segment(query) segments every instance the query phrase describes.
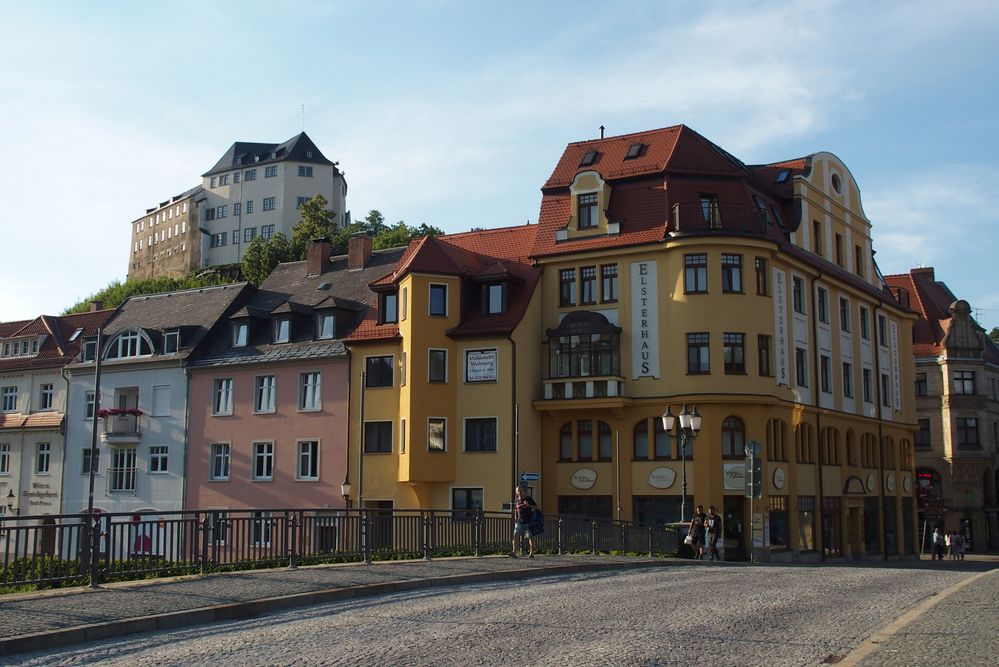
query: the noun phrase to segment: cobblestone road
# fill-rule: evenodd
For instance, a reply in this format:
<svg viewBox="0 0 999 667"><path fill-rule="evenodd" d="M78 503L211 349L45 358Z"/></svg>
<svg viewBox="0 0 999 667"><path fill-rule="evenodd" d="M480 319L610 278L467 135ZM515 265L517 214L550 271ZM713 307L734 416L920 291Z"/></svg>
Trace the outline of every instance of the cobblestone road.
<svg viewBox="0 0 999 667"><path fill-rule="evenodd" d="M584 574L421 590L298 609L255 619L131 637L46 653L17 655L0 664L47 665L240 665L623 665L690 664L701 665L816 665L843 657L874 632L937 593L975 574L967 571L877 567L713 567L709 564L612 573ZM961 589L979 596L974 611L994 614L999 571L983 578L989 584ZM932 656L936 665L948 653L933 655L901 638L897 664L911 664L911 654ZM948 632L949 627L921 627L914 621L909 630L925 646L927 633ZM893 650L890 641L868 657L866 664L880 664L880 653ZM976 652L959 664L995 664L992 659L979 663Z"/></svg>

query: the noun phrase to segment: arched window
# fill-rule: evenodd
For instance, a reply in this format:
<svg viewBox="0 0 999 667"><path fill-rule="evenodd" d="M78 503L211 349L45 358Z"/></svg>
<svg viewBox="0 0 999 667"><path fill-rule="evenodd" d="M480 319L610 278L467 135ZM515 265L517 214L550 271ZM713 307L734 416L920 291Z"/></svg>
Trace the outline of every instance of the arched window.
<svg viewBox="0 0 999 667"><path fill-rule="evenodd" d="M787 425L783 420L777 419L772 419L767 422L766 432L767 444L767 452L768 460L775 461L787 461L787 447L786 443L787 435Z"/></svg>
<svg viewBox="0 0 999 667"><path fill-rule="evenodd" d="M824 427L820 434L820 460L823 465L840 465L840 440L838 430L833 427Z"/></svg>
<svg viewBox="0 0 999 667"><path fill-rule="evenodd" d="M914 458L912 444L908 439L902 439L900 442L900 461L902 470L912 470L914 465Z"/></svg>
<svg viewBox="0 0 999 667"><path fill-rule="evenodd" d="M602 421L598 421L598 459L606 461L612 459L613 446L612 439L612 434L610 426L606 423Z"/></svg>
<svg viewBox="0 0 999 667"><path fill-rule="evenodd" d="M848 429L846 435L846 452L847 464L853 466L857 465L858 461L857 456L856 438L853 429Z"/></svg>
<svg viewBox="0 0 999 667"><path fill-rule="evenodd" d="M138 331L125 331L114 337L105 349L105 359L117 359L144 356L148 356L152 354L152 346L147 336Z"/></svg>
<svg viewBox="0 0 999 667"><path fill-rule="evenodd" d="M633 430L633 445L634 451L633 458L636 460L647 460L649 451L648 442L648 419L643 419L636 424Z"/></svg>
<svg viewBox="0 0 999 667"><path fill-rule="evenodd" d="M861 435L861 462L864 468L875 468L878 466L876 438L873 434L867 433Z"/></svg>
<svg viewBox="0 0 999 667"><path fill-rule="evenodd" d="M573 457L573 449L572 426L570 422L566 422L560 429L559 454L559 459L563 461L570 461Z"/></svg>
<svg viewBox="0 0 999 667"><path fill-rule="evenodd" d="M722 421L722 454L723 458L745 458L745 428L742 420L737 417L731 416Z"/></svg>
<svg viewBox="0 0 999 667"><path fill-rule="evenodd" d="M667 460L672 458L672 446L671 439L665 431L661 418L655 417L653 420L655 439L655 446L654 457L658 460ZM688 453L688 458L692 458L692 453Z"/></svg>
<svg viewBox="0 0 999 667"><path fill-rule="evenodd" d="M578 450L578 460L592 460L593 456L593 433L592 422L588 420L579 420L577 424Z"/></svg>
<svg viewBox="0 0 999 667"><path fill-rule="evenodd" d="M885 469L891 470L896 468L896 452L894 440L891 436L885 436L882 438L881 457L882 464Z"/></svg>
<svg viewBox="0 0 999 667"><path fill-rule="evenodd" d="M815 463L814 448L814 429L812 425L807 423L801 423L796 426L795 433L796 461L800 463Z"/></svg>

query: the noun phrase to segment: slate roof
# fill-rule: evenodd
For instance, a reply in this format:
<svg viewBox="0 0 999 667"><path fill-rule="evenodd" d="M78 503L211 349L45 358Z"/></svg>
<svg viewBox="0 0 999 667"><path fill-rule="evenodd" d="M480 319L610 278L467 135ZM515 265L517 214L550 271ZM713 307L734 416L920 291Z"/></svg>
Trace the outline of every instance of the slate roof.
<svg viewBox="0 0 999 667"><path fill-rule="evenodd" d="M946 353L945 341L953 320L950 310L950 305L959 300L944 282L935 280L935 270L931 267L911 269L909 273L888 275L884 277L889 287L896 290L900 288L908 293L911 309L917 313L918 317L913 329L913 350L916 357L935 357ZM999 363L999 349L975 321L973 325L979 329L979 334L983 342L985 359L993 363Z"/></svg>
<svg viewBox="0 0 999 667"><path fill-rule="evenodd" d="M373 251L367 266L359 270L349 270L347 255L333 257L320 275L308 275L306 261L284 263L277 266L263 283L229 319L246 319L249 324L249 344L244 347L232 348L229 329L220 329L194 362L193 366L223 366L340 357L347 355L343 338L352 333L371 311L377 308L377 298L368 285L390 272L403 255L404 248ZM329 310L336 315L337 338L327 340L315 340L315 313ZM273 321L279 317L291 317L289 343L271 343Z"/></svg>
<svg viewBox="0 0 999 667"><path fill-rule="evenodd" d="M105 324L115 311L110 309L84 313L56 316L40 316L34 319L15 322L0 323L0 337L5 339L23 335L46 335L37 355L20 357L0 357L0 373L22 370L49 368L64 366L72 362L79 353L85 338L95 336L97 329ZM70 340L78 328L82 330L75 340Z"/></svg>
<svg viewBox="0 0 999 667"><path fill-rule="evenodd" d="M275 163L288 160L315 164L334 165L332 161L326 158L305 132L301 133L282 143L235 142L210 170L204 173L203 177L237 168L252 167L256 165ZM306 157L310 151L312 156Z"/></svg>

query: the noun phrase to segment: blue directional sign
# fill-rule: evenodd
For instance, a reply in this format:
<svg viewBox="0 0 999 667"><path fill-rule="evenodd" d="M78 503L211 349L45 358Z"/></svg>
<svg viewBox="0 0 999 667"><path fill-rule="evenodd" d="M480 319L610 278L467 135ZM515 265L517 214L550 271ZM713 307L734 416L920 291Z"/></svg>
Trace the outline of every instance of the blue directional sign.
<svg viewBox="0 0 999 667"><path fill-rule="evenodd" d="M536 481L540 481L540 473L532 472L522 472L520 475L520 480L523 482Z"/></svg>

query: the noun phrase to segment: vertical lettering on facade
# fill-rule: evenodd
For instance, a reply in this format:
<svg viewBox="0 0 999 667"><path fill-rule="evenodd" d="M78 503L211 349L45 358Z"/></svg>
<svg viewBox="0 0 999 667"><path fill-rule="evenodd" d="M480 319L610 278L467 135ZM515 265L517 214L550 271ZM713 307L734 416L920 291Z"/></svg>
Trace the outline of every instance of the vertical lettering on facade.
<svg viewBox="0 0 999 667"><path fill-rule="evenodd" d="M899 359L898 330L897 322L891 320L890 325L890 340L891 350L890 355L892 371L893 395L894 409L900 411L902 407L901 402L900 379Z"/></svg>
<svg viewBox="0 0 999 667"><path fill-rule="evenodd" d="M786 302L786 286L784 270L773 268L773 280L774 292L773 299L775 324L774 328L775 342L774 348L776 368L776 380L778 385L790 386L788 374L788 358L787 354L788 342Z"/></svg>
<svg viewBox="0 0 999 667"><path fill-rule="evenodd" d="M653 261L631 262L631 320L632 354L632 378L647 377L659 378L660 374L659 369L658 310L657 281L657 264Z"/></svg>

